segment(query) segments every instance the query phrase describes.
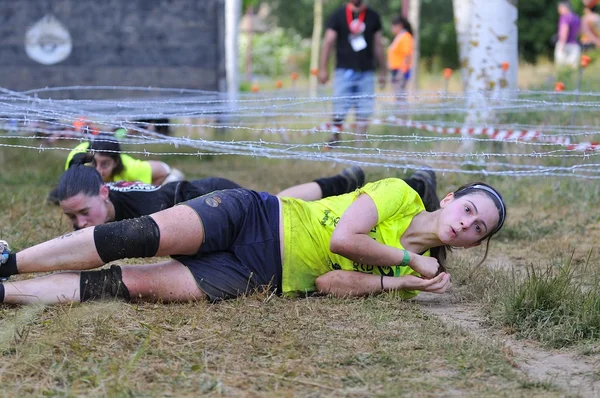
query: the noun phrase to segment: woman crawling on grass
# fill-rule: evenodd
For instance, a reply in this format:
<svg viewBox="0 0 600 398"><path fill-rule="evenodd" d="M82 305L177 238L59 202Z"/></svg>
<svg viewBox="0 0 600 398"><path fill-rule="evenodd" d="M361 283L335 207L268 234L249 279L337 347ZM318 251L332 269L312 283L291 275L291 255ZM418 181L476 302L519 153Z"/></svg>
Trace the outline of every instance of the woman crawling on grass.
<svg viewBox="0 0 600 398"><path fill-rule="evenodd" d="M84 142L75 147L68 155L65 164L65 171L74 163L80 162L82 157L88 158L90 163L95 167L102 177L105 182L118 181L138 181L149 184L160 185L171 182L183 180L184 176L182 172L161 161L136 159L126 154L122 153L120 144L112 134L104 133L97 136L92 140ZM116 134L120 131L125 129L117 129ZM121 132L122 136L127 132Z"/></svg>
<svg viewBox="0 0 600 398"><path fill-rule="evenodd" d="M264 288L287 296L316 292L338 296L356 296L395 290L406 298L414 297L420 291L443 293L450 287L450 275L443 270L444 246L472 248L489 239L502 228L506 215L505 205L499 193L488 185L481 183L468 184L445 196L440 202L441 210L427 212L419 195L402 180L390 178L367 184L355 192L310 202L242 189L217 191L152 215L82 229L9 255L0 268L0 277L23 273L73 270L33 279L4 283L0 288L0 297L4 303L61 303L109 298L131 300L188 301L206 298L213 301L238 296ZM174 256L163 263L112 267L98 271L85 271L119 259L157 256ZM437 257L429 257L433 248L439 248Z"/></svg>
<svg viewBox="0 0 600 398"><path fill-rule="evenodd" d="M219 190L241 188L237 183L224 178L212 177L197 180L173 182L158 186L134 182L123 181L104 183L101 176L94 168L79 164L74 164L61 175L57 188L52 191L49 200L59 205L72 223L75 230L106 223L148 215L174 206L179 203ZM363 170L358 166L345 169L335 176L320 178L313 181L287 188L276 196L289 196L308 201L318 200L330 196L345 194L363 186L365 178Z"/></svg>

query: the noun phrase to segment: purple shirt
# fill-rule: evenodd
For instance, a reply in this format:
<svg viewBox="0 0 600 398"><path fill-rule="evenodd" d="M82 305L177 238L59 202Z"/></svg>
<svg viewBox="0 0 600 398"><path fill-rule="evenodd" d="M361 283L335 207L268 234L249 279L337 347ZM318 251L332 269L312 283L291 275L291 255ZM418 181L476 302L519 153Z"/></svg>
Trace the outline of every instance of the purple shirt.
<svg viewBox="0 0 600 398"><path fill-rule="evenodd" d="M574 12L569 14L563 15L560 16L558 25L560 30L561 24L566 24L568 27L568 34L566 43L573 44L578 43L577 39L579 34L580 28L580 19Z"/></svg>

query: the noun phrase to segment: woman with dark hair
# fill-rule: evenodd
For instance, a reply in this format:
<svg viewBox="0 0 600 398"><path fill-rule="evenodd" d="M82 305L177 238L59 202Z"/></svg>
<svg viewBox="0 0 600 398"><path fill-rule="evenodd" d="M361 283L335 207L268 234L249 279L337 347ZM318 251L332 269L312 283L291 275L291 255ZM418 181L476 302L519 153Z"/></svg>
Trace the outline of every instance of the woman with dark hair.
<svg viewBox="0 0 600 398"><path fill-rule="evenodd" d="M87 162L92 164L100 174L105 182L118 181L137 181L148 184L160 185L175 181L179 181L184 179L183 175L179 170L172 168L164 162L151 160L147 161L136 159L126 154L121 153L121 148L119 143L113 135L106 134L102 134L97 136L92 140L82 143L77 146L69 153L65 165L65 171L72 163L80 163L83 156Z"/></svg>
<svg viewBox="0 0 600 398"><path fill-rule="evenodd" d="M406 298L414 297L420 291L442 293L450 287L450 276L441 269L439 260L430 256L430 248L445 246L471 248L491 239L503 226L507 210L501 196L493 187L483 183L468 184L445 196L438 211L427 212L419 195L402 180L391 178L367 184L355 192L311 202L290 198L282 198L245 189L217 191L148 216L86 228L15 253L8 253L0 266L0 277L33 272L68 271L38 278L0 284L0 301L14 304L71 302L107 298L131 300L190 301L206 298L214 301L264 289L289 296L314 292L344 296L366 295L392 290ZM117 265L98 271L87 271L122 258L170 256L174 257L166 262L121 267Z"/></svg>
<svg viewBox="0 0 600 398"><path fill-rule="evenodd" d="M148 215L174 206L179 203L219 190L241 188L239 184L224 178L213 177L189 181L177 181L158 186L136 182L123 181L104 183L96 169L80 164L74 164L61 176L58 186L52 193L52 201L59 205L72 223L75 230L106 223ZM276 196L288 196L310 201L351 192L364 185L364 172L358 167L351 167L334 176L315 179L315 181L291 187L281 192Z"/></svg>
<svg viewBox="0 0 600 398"><path fill-rule="evenodd" d="M407 19L401 16L397 16L392 19L392 31L394 35L394 39L388 49L388 68L391 74L392 87L398 101L405 100L404 94L406 90L406 86L410 78L413 60L414 44L411 25Z"/></svg>

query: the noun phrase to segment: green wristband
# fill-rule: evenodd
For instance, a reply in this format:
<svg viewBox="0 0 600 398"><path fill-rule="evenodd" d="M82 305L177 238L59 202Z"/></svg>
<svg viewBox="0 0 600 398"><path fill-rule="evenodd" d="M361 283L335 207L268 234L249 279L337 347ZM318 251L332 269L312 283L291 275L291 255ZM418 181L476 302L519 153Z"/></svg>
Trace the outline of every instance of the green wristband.
<svg viewBox="0 0 600 398"><path fill-rule="evenodd" d="M404 250L404 256L401 264L399 265L402 266L408 266L410 261L410 255L408 251Z"/></svg>
<svg viewBox="0 0 600 398"><path fill-rule="evenodd" d="M404 256L402 261L400 265L395 266L395 271L394 273L396 277L399 277L401 273L401 267L403 267L408 266L408 265L410 261L410 255L408 251L404 250Z"/></svg>

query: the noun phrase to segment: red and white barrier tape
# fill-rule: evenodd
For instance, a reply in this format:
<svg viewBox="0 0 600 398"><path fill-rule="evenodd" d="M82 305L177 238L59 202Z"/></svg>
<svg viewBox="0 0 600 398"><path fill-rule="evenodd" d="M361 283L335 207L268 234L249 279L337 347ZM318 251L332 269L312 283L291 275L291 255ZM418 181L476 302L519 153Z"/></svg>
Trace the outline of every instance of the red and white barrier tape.
<svg viewBox="0 0 600 398"><path fill-rule="evenodd" d="M572 144L570 138L565 136L550 136L545 134L539 130L517 130L501 129L490 127L442 127L413 121L391 117L384 120L380 119L373 119L370 124L390 124L405 127L414 128L434 133L443 134L456 134L472 136L486 136L493 140L504 141L537 141L557 144L562 145L568 150L581 151L593 151L600 150L600 143L594 142L584 142ZM341 131L343 129L330 123L325 123L314 129L314 131ZM353 128L355 125L345 125L344 128Z"/></svg>

